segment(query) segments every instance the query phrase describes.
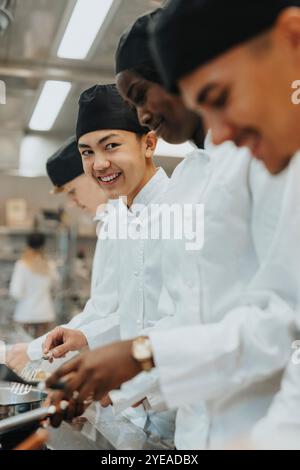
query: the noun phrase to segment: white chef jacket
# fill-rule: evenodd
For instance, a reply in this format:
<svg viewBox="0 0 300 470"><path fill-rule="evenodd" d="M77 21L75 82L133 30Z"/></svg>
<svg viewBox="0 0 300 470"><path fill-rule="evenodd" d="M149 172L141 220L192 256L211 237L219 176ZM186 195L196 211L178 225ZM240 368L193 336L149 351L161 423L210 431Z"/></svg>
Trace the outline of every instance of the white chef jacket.
<svg viewBox="0 0 300 470"><path fill-rule="evenodd" d="M55 311L51 295L51 289L58 276L53 263L49 263L49 274L42 274L32 271L28 265L20 259L15 265L10 285L10 294L17 302L14 315L14 321L24 323L47 323L55 321Z"/></svg>
<svg viewBox="0 0 300 470"><path fill-rule="evenodd" d="M164 195L167 191L169 180L163 169L159 169L156 173L135 198L129 210L124 206L124 225L131 227L131 233L135 233L137 239L119 239L115 241L118 247L117 263L112 264L111 268L118 273L118 281L114 285L118 298L118 316L120 331L120 338L125 339L132 338L141 334L145 328L155 327L162 318L158 314L157 305L161 288L161 240L144 240L139 229L148 215L148 209L151 204L159 205L164 199ZM118 392L112 396L115 414L126 411L126 416L143 427L147 418L147 414L142 406L137 410L126 410L141 399L145 398L147 392L158 386L156 374L154 373L145 377L140 386L139 378L130 389L130 399L124 392ZM174 428L172 424L173 413L163 411L163 416L152 415L149 430L167 438L173 438ZM104 327L96 320L87 324L81 329L87 337L90 347L99 346L104 343L99 342L99 333ZM96 303L100 293L96 292L94 298ZM140 398L134 399L141 394ZM105 334L109 333L107 328Z"/></svg>
<svg viewBox="0 0 300 470"><path fill-rule="evenodd" d="M283 378L280 390L274 399L267 414L254 428L251 434L251 438L254 444L257 448L274 449L300 449L300 377L299 352L291 348L289 362ZM298 270L298 288L300 292L300 266L299 262L300 252L299 242L300 238L300 186L299 182L300 166L300 152L298 152L290 165L290 183L289 185L291 193L287 196L282 223L294 238L293 243L295 247L293 262L291 269ZM281 250L285 254L288 266L291 261L289 254L290 248L284 237L281 240ZM298 305L296 321L298 329L300 325L300 305ZM297 363L293 363L293 356L296 352ZM299 328L295 339L300 340Z"/></svg>
<svg viewBox="0 0 300 470"><path fill-rule="evenodd" d="M123 240L106 238L98 240L97 251L93 272L101 273L98 277L99 282L93 286L91 298L88 302L82 314L78 315L64 327L78 329L84 333L87 339L90 349L97 347L121 338L131 338L141 334L144 328L153 327L160 319L157 313L157 307L161 286L160 262L161 258L161 247L160 240L133 240L129 239ZM147 211L147 205L160 203L168 187L169 179L163 169L159 169L156 173L137 195L130 209L125 208L128 218L123 222L134 226L143 220L143 213L137 214L142 204ZM174 417L172 413L163 411L162 416L154 414L150 421L149 430L167 438L173 438L174 428L171 421ZM131 388L131 400L125 401L121 393L114 401L116 405L115 412L119 413L139 401L133 399L136 393L140 392L138 378L135 387ZM140 409L127 410L125 415L142 427L146 424L147 414L141 405ZM146 385L142 383L143 396L158 383L154 373L146 377ZM102 230L107 232L110 214L102 222Z"/></svg>
<svg viewBox="0 0 300 470"><path fill-rule="evenodd" d="M87 303L82 313L77 315L67 324L61 326L71 329L80 329L84 334L88 335L90 342L90 347L94 347L94 342L105 344L119 339L119 323L117 311L118 307L117 295L115 287L117 280L117 275L115 267L118 254L116 251L116 245L114 240L103 240L97 239L96 247L93 262L91 290L91 297ZM28 347L27 354L31 360L40 360L43 352L43 344L47 335L45 335L31 342ZM108 214L104 211L96 215L95 220L98 224L97 231L100 231L102 226L106 226ZM94 320L103 320L101 331L94 330L89 326ZM110 204L115 204L115 201L109 201Z"/></svg>
<svg viewBox="0 0 300 470"><path fill-rule="evenodd" d="M140 192L127 212L128 218L127 223L130 228L130 233L135 235L133 239L119 239L119 264L118 268L119 274L119 305L120 337L124 340L138 336L149 328L159 328L161 321L165 321L164 312L159 312L157 307L162 284L161 269L162 244L160 239L150 239L145 236L145 231L150 226L146 223L151 217L151 227L159 222L158 216L160 205L164 201L169 182L168 175L160 168L156 174ZM149 392L154 393L158 390L157 372L149 374L142 374L131 383L122 387L122 390L114 391L110 394L115 414L120 413L146 397ZM159 435L171 440L174 434L174 413L166 412L162 409L162 413L152 413L147 427L148 431ZM147 413L142 411L142 406L139 410L139 419L143 413L146 421ZM136 411L130 410L130 418ZM154 208L153 212L149 211L150 207Z"/></svg>
<svg viewBox="0 0 300 470"><path fill-rule="evenodd" d="M295 307L297 303L297 283L299 260L295 260L299 244L286 228L284 213L298 191L289 169L276 178L271 177L261 164L251 159L247 150L237 150L229 143L214 149L212 158L202 151L194 152L176 169L168 191L171 201L203 202L205 206L205 247L199 252L187 252L175 241L165 243L163 254L163 287L159 308L165 312L172 311L178 324L191 325L167 331L149 331L164 398L169 407L180 407L177 417L175 443L178 449L197 449L222 447L247 431L265 414L274 394L279 388L281 372L289 358Z"/></svg>

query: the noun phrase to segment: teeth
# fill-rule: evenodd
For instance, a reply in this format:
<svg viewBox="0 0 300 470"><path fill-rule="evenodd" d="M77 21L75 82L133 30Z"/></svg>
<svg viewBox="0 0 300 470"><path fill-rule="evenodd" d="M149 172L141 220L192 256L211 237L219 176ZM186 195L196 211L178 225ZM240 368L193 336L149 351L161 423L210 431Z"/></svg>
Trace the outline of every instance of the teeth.
<svg viewBox="0 0 300 470"><path fill-rule="evenodd" d="M108 182L112 181L117 178L120 174L121 173L117 173L115 174L110 176L102 177L98 178L103 182Z"/></svg>

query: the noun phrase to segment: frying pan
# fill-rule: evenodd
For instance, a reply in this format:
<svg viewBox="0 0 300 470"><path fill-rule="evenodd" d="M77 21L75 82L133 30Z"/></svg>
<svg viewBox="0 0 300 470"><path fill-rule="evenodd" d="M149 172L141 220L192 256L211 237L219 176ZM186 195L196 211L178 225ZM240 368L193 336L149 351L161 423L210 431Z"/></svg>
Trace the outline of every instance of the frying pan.
<svg viewBox="0 0 300 470"><path fill-rule="evenodd" d="M26 439L40 427L42 421L56 413L59 409L63 411L68 407L68 403L64 401L61 401L58 407L54 406L36 408L26 412L9 417L0 421L0 449L14 449L18 444ZM47 395L37 390L33 390L32 392L37 392L43 395ZM24 396L18 396L17 398L21 400L25 398ZM36 405L36 401L30 403ZM33 394L32 399L36 398Z"/></svg>
<svg viewBox="0 0 300 470"><path fill-rule="evenodd" d="M11 384L7 382L0 382L0 424L3 419L23 413L40 407L43 401L46 399L47 395L46 393L37 389L32 388L29 393L27 393L24 395L17 395L12 392Z"/></svg>

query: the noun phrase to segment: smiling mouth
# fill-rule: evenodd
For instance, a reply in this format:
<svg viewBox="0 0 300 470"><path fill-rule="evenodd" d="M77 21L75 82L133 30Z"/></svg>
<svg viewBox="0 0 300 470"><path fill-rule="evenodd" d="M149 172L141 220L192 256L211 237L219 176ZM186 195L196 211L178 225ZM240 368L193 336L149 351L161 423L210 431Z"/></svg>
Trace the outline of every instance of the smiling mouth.
<svg viewBox="0 0 300 470"><path fill-rule="evenodd" d="M119 178L122 174L123 173L119 172L118 173L97 177L98 182L102 185L106 185L105 186L114 184Z"/></svg>

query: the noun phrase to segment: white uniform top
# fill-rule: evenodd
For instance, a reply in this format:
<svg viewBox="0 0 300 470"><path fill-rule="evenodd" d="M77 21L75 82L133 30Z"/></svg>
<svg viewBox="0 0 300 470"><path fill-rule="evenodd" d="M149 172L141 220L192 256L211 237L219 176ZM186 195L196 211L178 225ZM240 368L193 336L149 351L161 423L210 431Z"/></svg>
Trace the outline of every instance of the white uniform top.
<svg viewBox="0 0 300 470"><path fill-rule="evenodd" d="M295 195L299 193L300 170L296 176L290 168L276 178L271 177L261 164L251 159L246 150L237 151L230 143L213 150L213 159L200 150L188 157L176 170L171 182L169 191L170 201L205 202L205 247L199 252L186 252L179 241L166 242L163 254L163 288L159 308L173 313L178 325L187 325L171 330L149 332L153 347L163 395L169 407L180 407L177 417L175 445L182 449L221 448L248 431L265 414L280 384L281 372L290 356L294 310L298 301L297 283L299 278L299 237L290 229L296 222L299 226L300 212L289 210L289 217L285 218L287 207L295 208Z"/></svg>
<svg viewBox="0 0 300 470"><path fill-rule="evenodd" d="M138 240L127 239L123 240L107 238L98 240L94 261L93 274L93 282L91 296L83 312L72 319L65 327L78 329L84 333L87 339L90 349L106 344L118 339L132 338L142 333L145 328L151 328L158 324L164 315L163 313L158 314L157 306L161 288L161 240L143 240L140 236ZM123 206L124 214L129 217L124 220L135 232L136 225L143 218L143 214L136 213L142 204L146 211L150 204L158 204L163 200L169 184L169 179L163 169L159 169L156 173L137 195L130 210ZM157 433L166 438L173 438L174 428L172 424L173 414L168 412L151 419L150 430ZM131 410L127 415L131 420L136 418L139 425L143 427L147 419L147 414L141 406L140 409ZM115 412L120 413L140 400L134 400L131 395L132 401L124 400L124 396L118 396L114 401L116 405ZM31 343L28 349L31 359L36 352L40 356L44 337ZM157 378L154 373L151 377L147 376L147 387L143 381L143 399L148 390L157 387ZM110 213L101 215L101 231L106 231L110 221ZM138 384L133 389L133 398L140 390Z"/></svg>
<svg viewBox="0 0 300 470"><path fill-rule="evenodd" d="M116 314L117 308L117 299L115 286L117 281L116 273L114 267L117 254L114 241L108 240L104 242L98 239L96 246L93 262L91 289L91 296L84 309L81 313L72 318L69 323L61 326L71 329L83 328L86 324L100 318L104 319L105 325L103 341L105 342L105 328L111 333L107 337L107 342L119 339L119 326L118 315ZM28 347L27 353L31 360L37 360L41 359L43 352L43 344L47 336L45 335L32 341ZM107 215L105 211L96 215L94 220L98 223L97 232L106 223ZM99 294L97 298L101 314L96 309L94 297L99 291ZM93 340L93 332L91 332L91 343ZM97 331L94 332L97 338ZM114 204L114 200L109 202Z"/></svg>
<svg viewBox="0 0 300 470"><path fill-rule="evenodd" d="M98 239L94 258L92 278L91 297L88 301L83 312L72 319L65 327L72 329L80 329L85 335L91 349L120 338L120 312L122 316L121 338L133 337L145 327L154 325L157 318L157 304L161 286L160 273L153 277L152 283L149 283L149 276L153 271L153 265L159 269L161 256L159 240L154 240L150 247L142 240L136 242L129 239L124 241L110 238ZM158 202L167 189L169 180L164 170L159 169L153 178L148 182L135 199L134 204L148 204ZM32 360L41 358L42 346L45 336L33 341L29 346L28 353ZM104 212L96 217L100 224L96 232L106 231L110 221L110 212ZM135 214L128 210L128 224L135 223ZM118 208L119 202L108 201ZM144 311L149 315L144 317ZM147 256L143 251L147 249ZM153 322L150 315L154 315ZM146 300L144 304L144 295Z"/></svg>
<svg viewBox="0 0 300 470"><path fill-rule="evenodd" d="M117 274L117 281L113 286L117 294L117 310L120 338L125 339L132 338L143 333L144 329L156 327L164 320L164 313L158 311L157 306L161 289L161 239L144 239L138 227L141 227L148 214L148 210L151 204L158 205L163 201L169 184L169 179L163 169L159 169L156 173L135 198L130 209L121 206L121 218L131 234L135 234L135 239L128 238L109 241L115 243L118 255L110 259L110 265L105 264L105 269L113 269ZM124 411L141 399L145 398L148 391L157 388L157 378L155 373L146 377L146 381L143 380L140 388L139 379L130 389L130 397L128 401L126 392L120 392L113 397L114 409L116 414ZM79 328L86 336L91 348L103 345L103 334L110 336L109 327L98 318L94 321L89 321ZM168 439L173 438L174 427L172 423L173 414L168 412L158 416L152 416L149 425L150 431ZM142 406L138 409L127 411L126 415L142 427L146 423L147 415ZM103 293L98 289L92 298L96 310L101 311L98 307ZM106 239L101 242L107 244Z"/></svg>
<svg viewBox="0 0 300 470"><path fill-rule="evenodd" d="M264 449L300 449L300 357L299 350L300 302L297 311L297 316L296 320L298 329L296 336L297 341L290 350L290 359L282 382L281 389L275 398L267 414L255 427L252 432L251 437L256 447ZM285 210L282 221L283 227L285 226L287 231L292 234L294 238L295 250L293 254L294 258L292 264L289 254L291 248L287 242L286 237L282 237L281 250L286 253L286 266L290 269L298 269L298 288L300 292L300 249L299 245L300 235L300 157L300 152L298 152L290 165L289 171L290 185L290 195L286 197L285 206Z"/></svg>
<svg viewBox="0 0 300 470"><path fill-rule="evenodd" d="M10 285L10 294L17 302L17 303L14 315L14 319L16 322L27 323L42 323L53 322L55 319L55 311L51 296L51 288L55 280L57 280L57 274L53 264L49 263L49 274L40 274L32 271L28 265L21 260L18 260L15 265Z"/></svg>

